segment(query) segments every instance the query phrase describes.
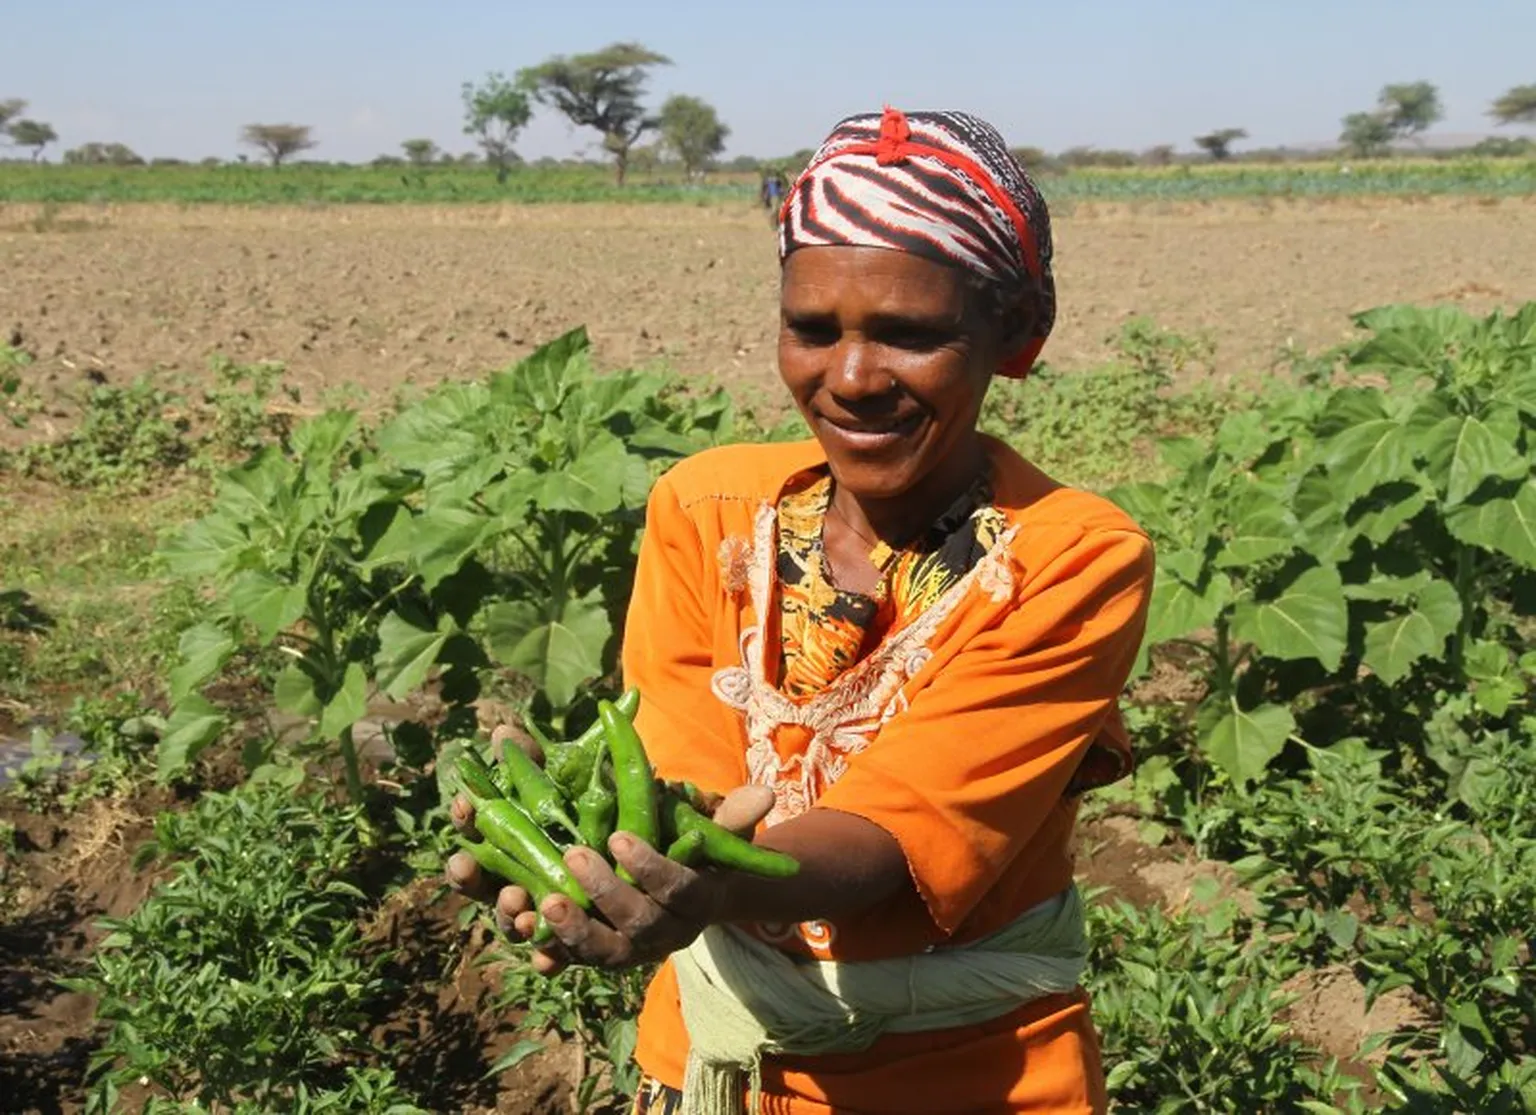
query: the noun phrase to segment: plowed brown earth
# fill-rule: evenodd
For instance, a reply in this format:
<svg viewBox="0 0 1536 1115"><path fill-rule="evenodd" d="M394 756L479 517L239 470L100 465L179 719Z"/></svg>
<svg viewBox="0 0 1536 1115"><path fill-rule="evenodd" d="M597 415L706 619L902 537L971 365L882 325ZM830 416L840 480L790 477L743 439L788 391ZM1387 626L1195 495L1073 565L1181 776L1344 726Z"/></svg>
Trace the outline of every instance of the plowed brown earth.
<svg viewBox="0 0 1536 1115"><path fill-rule="evenodd" d="M357 385L376 397L407 382L428 383L504 365L567 328L586 323L605 366L664 359L683 371L769 387L774 383L776 264L773 236L760 212L739 207L585 205L530 207L183 208L156 206L57 210L0 205L0 337L38 357L29 378L51 399L64 396L89 373L118 381L151 369L197 376L210 355L283 361L311 405L340 385ZM1348 314L1389 300L1450 301L1477 311L1536 297L1536 202L1452 199L1426 202L1234 203L1180 206L1080 207L1058 214L1056 232L1061 315L1046 357L1064 367L1089 366L1107 354L1106 339L1127 316L1144 313L1182 332L1208 332L1216 342L1218 372L1264 371L1288 343L1312 349L1348 335Z"/></svg>

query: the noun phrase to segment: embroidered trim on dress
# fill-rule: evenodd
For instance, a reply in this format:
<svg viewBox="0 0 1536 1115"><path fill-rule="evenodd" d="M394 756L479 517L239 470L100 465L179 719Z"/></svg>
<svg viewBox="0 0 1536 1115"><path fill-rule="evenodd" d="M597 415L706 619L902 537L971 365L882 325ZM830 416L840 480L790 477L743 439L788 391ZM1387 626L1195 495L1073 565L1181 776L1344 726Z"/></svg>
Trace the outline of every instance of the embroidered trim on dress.
<svg viewBox="0 0 1536 1115"><path fill-rule="evenodd" d="M908 706L904 685L932 660L931 639L975 583L996 603L1005 603L1016 588L1010 548L1018 527L1007 528L983 557L913 621L881 642L870 654L844 672L824 692L796 703L770 683L763 627L770 613L776 518L775 507L765 502L757 512L747 575L756 622L741 633L741 665L716 670L710 686L719 700L744 714L748 739L747 760L749 782L771 788L776 803L767 820L771 825L804 813L846 771L849 759L865 750L881 726ZM804 753L781 760L772 742L775 729L790 723L807 729L811 736Z"/></svg>

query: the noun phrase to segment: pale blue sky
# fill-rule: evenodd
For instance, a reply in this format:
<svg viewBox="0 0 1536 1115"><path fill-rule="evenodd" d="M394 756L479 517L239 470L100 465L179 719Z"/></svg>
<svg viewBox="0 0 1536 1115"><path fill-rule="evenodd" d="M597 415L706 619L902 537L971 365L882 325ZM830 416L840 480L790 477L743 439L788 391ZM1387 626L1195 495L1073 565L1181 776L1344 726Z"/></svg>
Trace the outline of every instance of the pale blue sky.
<svg viewBox="0 0 1536 1115"><path fill-rule="evenodd" d="M657 71L653 96L686 91L713 101L733 130L729 153L780 154L817 143L837 117L890 102L904 108L961 108L991 119L1015 145L1142 148L1167 141L1188 149L1191 136L1218 126L1246 126L1255 146L1329 141L1344 113L1370 107L1384 82L1428 79L1440 85L1448 116L1437 132L1487 133L1486 104L1510 85L1536 81L1536 1L1522 0L1066 0L1049 4L1026 0L781 0L750 6L718 0L437 0L431 3L396 0L0 0L0 97L25 97L34 117L54 123L66 148L89 140L124 141L145 156L231 155L244 122L311 123L321 144L314 156L357 161L397 149L400 139L424 135L455 151L470 147L460 131L459 89L463 80L631 38L671 56L676 65ZM518 149L526 157L574 152L593 140L546 111L525 132Z"/></svg>

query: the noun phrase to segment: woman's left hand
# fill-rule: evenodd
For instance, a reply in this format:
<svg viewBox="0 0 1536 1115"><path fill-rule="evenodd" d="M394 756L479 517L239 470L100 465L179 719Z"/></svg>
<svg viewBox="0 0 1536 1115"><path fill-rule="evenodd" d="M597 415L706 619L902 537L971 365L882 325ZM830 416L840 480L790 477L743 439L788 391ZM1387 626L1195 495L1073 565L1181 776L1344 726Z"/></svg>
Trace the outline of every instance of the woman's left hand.
<svg viewBox="0 0 1536 1115"><path fill-rule="evenodd" d="M673 861L634 835L620 832L611 837L608 850L617 863L625 867L637 883L632 886L621 881L601 855L588 848L572 848L565 855L566 864L590 896L596 909L590 914L563 895L547 896L540 910L559 942L536 950L535 967L549 975L570 963L606 968L623 968L659 960L691 943L707 926L719 919L725 876L711 869L697 871ZM773 794L762 787L742 787L725 797L714 812L716 822L746 836L773 806Z"/></svg>

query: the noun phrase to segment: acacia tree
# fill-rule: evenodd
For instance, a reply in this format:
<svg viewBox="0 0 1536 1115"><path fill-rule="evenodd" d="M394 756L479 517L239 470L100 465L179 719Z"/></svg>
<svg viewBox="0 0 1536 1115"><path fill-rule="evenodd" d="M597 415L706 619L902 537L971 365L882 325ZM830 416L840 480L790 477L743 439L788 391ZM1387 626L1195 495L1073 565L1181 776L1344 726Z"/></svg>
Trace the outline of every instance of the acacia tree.
<svg viewBox="0 0 1536 1115"><path fill-rule="evenodd" d="M484 152L487 162L496 167L498 183L505 184L514 155L513 146L518 134L530 119L532 110L528 94L519 84L508 80L500 73L492 73L479 85L465 83L461 89L465 115L464 133L474 137Z"/></svg>
<svg viewBox="0 0 1536 1115"><path fill-rule="evenodd" d="M50 124L29 119L20 119L8 125L8 132L13 143L21 147L33 149L32 161L37 162L40 158L44 147L58 139L57 134Z"/></svg>
<svg viewBox="0 0 1536 1115"><path fill-rule="evenodd" d="M8 136L11 121L16 119L26 110L28 102L19 98L0 99L0 136Z"/></svg>
<svg viewBox="0 0 1536 1115"><path fill-rule="evenodd" d="M681 161L689 178L702 173L709 162L723 151L729 128L719 118L714 107L699 98L681 94L670 97L663 105L658 116L658 125L663 142Z"/></svg>
<svg viewBox="0 0 1536 1115"><path fill-rule="evenodd" d="M1536 124L1536 83L1513 87L1491 104L1488 114L1494 118L1499 125L1520 124Z"/></svg>
<svg viewBox="0 0 1536 1115"><path fill-rule="evenodd" d="M433 162L439 156L439 149L433 140L425 138L415 138L402 141L401 147L409 161L415 166L425 166Z"/></svg>
<svg viewBox="0 0 1536 1115"><path fill-rule="evenodd" d="M596 52L571 56L556 56L520 72L518 81L542 103L558 110L575 125L594 128L602 137L603 146L614 158L618 185L623 185L631 150L640 137L657 126L657 119L647 114L641 102L651 67L670 64L670 59L636 42L616 43Z"/></svg>
<svg viewBox="0 0 1536 1115"><path fill-rule="evenodd" d="M1343 117L1340 140L1353 155L1360 158L1375 157L1386 153L1396 133L1391 121L1381 112L1357 112Z"/></svg>
<svg viewBox="0 0 1536 1115"><path fill-rule="evenodd" d="M1220 161L1230 157L1232 144L1239 140L1248 138L1248 134L1244 128L1230 127L1216 130L1203 136L1194 137L1194 143L1209 154L1213 160Z"/></svg>
<svg viewBox="0 0 1536 1115"><path fill-rule="evenodd" d="M312 137L312 127L290 124L251 124L243 128L241 138L243 142L264 152L273 167L280 166L289 156L316 146L317 142Z"/></svg>
<svg viewBox="0 0 1536 1115"><path fill-rule="evenodd" d="M1417 136L1442 119L1444 114L1437 88L1427 80L1409 83L1390 84L1383 87L1378 98L1378 110L1394 136L1417 140Z"/></svg>

